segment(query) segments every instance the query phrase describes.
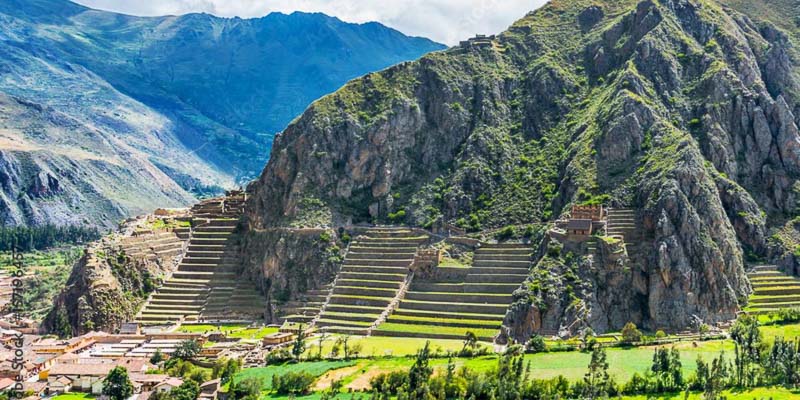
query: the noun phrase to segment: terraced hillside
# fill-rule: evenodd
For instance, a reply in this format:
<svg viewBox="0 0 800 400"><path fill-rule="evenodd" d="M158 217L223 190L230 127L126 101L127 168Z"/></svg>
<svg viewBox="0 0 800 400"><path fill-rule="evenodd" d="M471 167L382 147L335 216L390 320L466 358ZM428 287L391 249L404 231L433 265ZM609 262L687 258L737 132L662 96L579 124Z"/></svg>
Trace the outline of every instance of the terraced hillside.
<svg viewBox="0 0 800 400"><path fill-rule="evenodd" d="M292 324L301 324L307 326L312 323L319 314L321 309L327 300L333 286L332 283L319 288L307 291L299 299L287 302L280 306L278 312L278 317L280 321Z"/></svg>
<svg viewBox="0 0 800 400"><path fill-rule="evenodd" d="M160 232L152 232L142 233L121 239L119 245L120 249L126 253L131 258L149 261L163 260L178 256L184 249L185 240L181 237L182 227L180 231L173 230Z"/></svg>
<svg viewBox="0 0 800 400"><path fill-rule="evenodd" d="M774 265L760 265L752 267L747 273L753 287L753 293L750 297L747 311L758 314L763 314L773 312L783 308L800 308L800 279L783 273Z"/></svg>
<svg viewBox="0 0 800 400"><path fill-rule="evenodd" d="M642 241L642 230L637 224L637 218L633 209L619 208L609 208L608 213L606 231L607 236L616 236L620 237L624 240L626 250L631 259L635 261L640 253L640 245Z"/></svg>
<svg viewBox="0 0 800 400"><path fill-rule="evenodd" d="M236 228L243 211L244 199L242 194L202 202L192 208L192 228L188 248L178 267L159 289L150 298L137 317L136 321L145 324L163 324L181 320L189 321L200 320L249 320L260 319L263 311L264 303L263 298L250 281L245 279L237 279L237 269L239 265Z"/></svg>
<svg viewBox="0 0 800 400"><path fill-rule="evenodd" d="M498 332L507 309L512 301L512 294L526 278L530 267L532 250L529 246L517 244L483 244L475 253L472 266L464 268L439 266L441 275L449 278L434 280L415 279L398 308L373 333L377 335L407 337L446 338L461 339L469 332L473 332L479 339L491 341Z"/></svg>
<svg viewBox="0 0 800 400"><path fill-rule="evenodd" d="M368 335L374 327L399 299L410 279L410 270L420 243L426 240L428 236L421 236L406 228L384 227L375 227L367 230L364 235L357 236L350 246L340 271L335 280L330 294L321 308L320 314L312 319L314 326L329 332L363 335Z"/></svg>

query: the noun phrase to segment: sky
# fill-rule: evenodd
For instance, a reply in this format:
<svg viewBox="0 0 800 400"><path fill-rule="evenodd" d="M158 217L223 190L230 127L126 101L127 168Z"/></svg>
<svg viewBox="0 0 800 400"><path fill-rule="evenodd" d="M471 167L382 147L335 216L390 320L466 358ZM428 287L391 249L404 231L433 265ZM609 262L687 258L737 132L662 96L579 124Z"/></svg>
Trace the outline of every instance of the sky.
<svg viewBox="0 0 800 400"><path fill-rule="evenodd" d="M477 33L492 34L501 32L522 16L544 4L545 0L320 0L72 0L89 7L128 14L144 16L176 15L194 12L203 12L224 17L238 16L243 18L260 17L274 11L289 13L293 11L322 12L349 22L364 22L377 21L412 36L422 36L451 46Z"/></svg>

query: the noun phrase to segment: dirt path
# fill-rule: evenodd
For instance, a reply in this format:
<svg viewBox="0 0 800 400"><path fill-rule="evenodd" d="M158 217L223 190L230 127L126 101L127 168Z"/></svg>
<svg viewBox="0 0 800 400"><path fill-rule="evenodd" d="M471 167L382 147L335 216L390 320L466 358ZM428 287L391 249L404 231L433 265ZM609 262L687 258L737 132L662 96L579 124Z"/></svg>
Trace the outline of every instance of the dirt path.
<svg viewBox="0 0 800 400"><path fill-rule="evenodd" d="M330 387L332 382L343 378L353 373L357 372L361 368L358 366L352 366L350 367L341 368L329 371L317 380L314 387L314 391L319 391L327 389Z"/></svg>

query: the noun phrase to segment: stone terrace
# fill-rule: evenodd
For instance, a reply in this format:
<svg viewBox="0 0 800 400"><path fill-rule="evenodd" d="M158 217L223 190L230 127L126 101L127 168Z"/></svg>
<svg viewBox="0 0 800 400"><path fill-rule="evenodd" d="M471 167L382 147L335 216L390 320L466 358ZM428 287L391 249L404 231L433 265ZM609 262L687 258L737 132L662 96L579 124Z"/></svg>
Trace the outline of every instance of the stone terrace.
<svg viewBox="0 0 800 400"><path fill-rule="evenodd" d="M341 269L328 296L318 293L314 294L316 300L328 301L322 305L320 314L311 320L313 325L328 332L367 335L402 292L420 243L427 240L427 236L421 236L406 228L381 227L367 229L365 235L359 236L351 243ZM308 321L306 317L302 319L288 319L289 323Z"/></svg>
<svg viewBox="0 0 800 400"><path fill-rule="evenodd" d="M151 297L135 319L142 324L166 324L181 320L191 321L202 320L216 321L253 320L262 318L264 299L248 279L237 279L237 269L239 265L238 252L237 225L243 211L244 198L241 194L202 202L192 208L192 231L187 250L177 269Z"/></svg>
<svg viewBox="0 0 800 400"><path fill-rule="evenodd" d="M473 332L479 339L491 341L498 332L503 319L512 300L512 294L527 277L531 262L532 249L528 245L516 244L483 244L475 253L472 265L466 268L437 266L446 278L435 280L425 280L416 278L397 309L372 333L385 336L435 338L450 339L463 339L468 331Z"/></svg>
<svg viewBox="0 0 800 400"><path fill-rule="evenodd" d="M765 314L787 308L800 308L800 279L783 273L774 265L758 265L751 268L747 274L753 287L754 291L749 300L749 304L746 310L756 314Z"/></svg>

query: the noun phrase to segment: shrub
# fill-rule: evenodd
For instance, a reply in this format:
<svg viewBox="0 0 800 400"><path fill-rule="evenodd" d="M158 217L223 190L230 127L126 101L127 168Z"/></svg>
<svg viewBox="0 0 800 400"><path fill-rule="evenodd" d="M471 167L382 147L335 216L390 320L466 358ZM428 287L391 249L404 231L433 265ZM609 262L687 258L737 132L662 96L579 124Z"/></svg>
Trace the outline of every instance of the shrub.
<svg viewBox="0 0 800 400"><path fill-rule="evenodd" d="M495 234L495 239L499 241L503 241L508 240L515 237L516 236L516 232L514 227L512 226L507 226Z"/></svg>
<svg viewBox="0 0 800 400"><path fill-rule="evenodd" d="M634 323L629 322L623 327L622 332L622 339L623 343L630 344L642 341L642 334Z"/></svg>
<svg viewBox="0 0 800 400"><path fill-rule="evenodd" d="M395 213L389 213L388 216L389 220L394 223L400 222L404 221L406 216L406 212L404 209L400 209Z"/></svg>
<svg viewBox="0 0 800 400"><path fill-rule="evenodd" d="M527 350L532 353L536 353L543 352L547 351L547 347L545 342L544 337L538 334L534 334L526 344Z"/></svg>
<svg viewBox="0 0 800 400"><path fill-rule="evenodd" d="M662 330L658 330L655 334L655 338L658 339L662 339L667 337L666 333Z"/></svg>
<svg viewBox="0 0 800 400"><path fill-rule="evenodd" d="M192 358L196 356L201 350L200 345L196 341L191 339L187 339L179 343L179 344L174 353L173 356L182 360L187 360Z"/></svg>
<svg viewBox="0 0 800 400"><path fill-rule="evenodd" d="M272 387L275 393L283 395L294 394L304 394L308 393L311 386L317 377L305 371L300 372L288 372L282 375L273 375L272 380Z"/></svg>

